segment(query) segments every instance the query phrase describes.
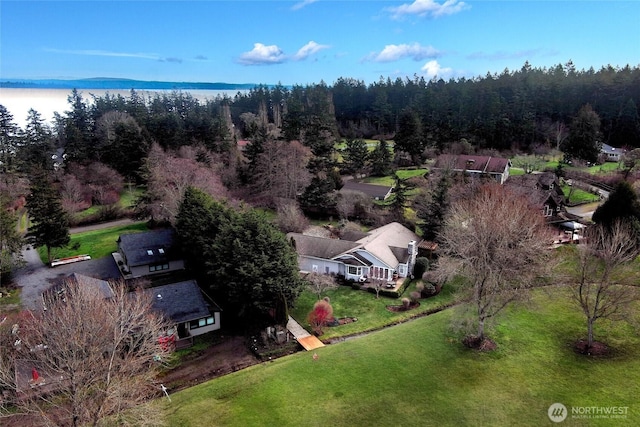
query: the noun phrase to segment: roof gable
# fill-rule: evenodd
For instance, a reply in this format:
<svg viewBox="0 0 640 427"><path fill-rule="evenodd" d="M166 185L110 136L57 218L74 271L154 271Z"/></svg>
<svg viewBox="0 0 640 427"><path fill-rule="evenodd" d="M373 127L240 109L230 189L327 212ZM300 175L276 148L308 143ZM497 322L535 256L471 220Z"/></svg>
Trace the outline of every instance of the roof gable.
<svg viewBox="0 0 640 427"><path fill-rule="evenodd" d="M337 256L353 249L360 245L357 243L344 240L305 235L297 233L289 233L287 237L294 240L297 254L301 255L325 259L331 259Z"/></svg>
<svg viewBox="0 0 640 427"><path fill-rule="evenodd" d="M136 266L161 263L180 258L174 246L174 238L175 234L173 229L162 229L145 232L119 235L118 244L125 256L129 266Z"/></svg>
<svg viewBox="0 0 640 427"><path fill-rule="evenodd" d="M151 288L144 291L152 300L152 308L162 313L173 322L178 323L182 323L201 318L210 316L210 311L208 306L205 301L200 289L195 280L190 280Z"/></svg>
<svg viewBox="0 0 640 427"><path fill-rule="evenodd" d="M510 165L509 159L497 157L468 155L447 155L445 154L438 157L434 166L435 168L442 169L464 170L469 172L492 173L503 173Z"/></svg>

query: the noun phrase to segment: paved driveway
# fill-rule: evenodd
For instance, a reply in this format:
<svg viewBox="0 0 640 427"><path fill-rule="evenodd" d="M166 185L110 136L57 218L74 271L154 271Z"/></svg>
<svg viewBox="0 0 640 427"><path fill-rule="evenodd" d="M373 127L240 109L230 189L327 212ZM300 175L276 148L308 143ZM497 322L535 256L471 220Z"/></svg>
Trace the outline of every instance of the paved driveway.
<svg viewBox="0 0 640 427"><path fill-rule="evenodd" d="M23 249L23 256L26 263L24 267L13 272L13 279L18 286L22 288L21 297L23 307L34 310L42 307L41 295L43 291L47 289L58 280L66 277L73 273L77 273L101 279L117 279L121 277L118 267L111 256L93 260L83 261L51 268L42 263L38 255L37 251L28 246ZM70 234L122 225L133 224L131 219L122 219L115 221L70 229Z"/></svg>
<svg viewBox="0 0 640 427"><path fill-rule="evenodd" d="M119 270L115 262L111 256L106 257L93 260L83 261L52 268L48 267L42 263L36 251L29 246L23 250L23 256L26 262L26 266L14 272L13 278L17 285L22 288L21 293L22 307L34 310L42 307L41 300L41 293L58 280L64 278L73 273L77 273L106 280L111 279L120 278Z"/></svg>

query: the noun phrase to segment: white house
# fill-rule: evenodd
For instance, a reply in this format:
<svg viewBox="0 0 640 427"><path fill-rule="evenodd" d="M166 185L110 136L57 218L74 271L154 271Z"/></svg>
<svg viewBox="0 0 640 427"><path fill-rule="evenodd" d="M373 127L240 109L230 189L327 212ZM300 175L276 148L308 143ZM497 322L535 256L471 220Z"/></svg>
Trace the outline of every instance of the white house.
<svg viewBox="0 0 640 427"><path fill-rule="evenodd" d="M422 239L410 230L398 223L394 222L368 232L337 239L311 236L295 233L287 234L294 243L298 256L299 267L301 271L340 275L344 276L346 280L360 281L368 279L392 280L395 273L399 277L406 277L411 275L415 264L418 244Z"/></svg>
<svg viewBox="0 0 640 427"><path fill-rule="evenodd" d="M622 158L622 156L626 153L625 149L613 147L607 144L603 143L602 144L600 151L604 157L605 161L610 162L619 162Z"/></svg>

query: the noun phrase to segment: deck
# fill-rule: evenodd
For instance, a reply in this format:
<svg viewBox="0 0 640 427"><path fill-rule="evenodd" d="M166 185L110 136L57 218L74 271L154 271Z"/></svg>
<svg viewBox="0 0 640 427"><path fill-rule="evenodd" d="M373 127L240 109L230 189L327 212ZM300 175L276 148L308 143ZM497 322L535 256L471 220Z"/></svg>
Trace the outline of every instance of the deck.
<svg viewBox="0 0 640 427"><path fill-rule="evenodd" d="M307 351L313 350L324 346L324 343L304 329L295 319L289 317L287 328L296 339L302 346Z"/></svg>

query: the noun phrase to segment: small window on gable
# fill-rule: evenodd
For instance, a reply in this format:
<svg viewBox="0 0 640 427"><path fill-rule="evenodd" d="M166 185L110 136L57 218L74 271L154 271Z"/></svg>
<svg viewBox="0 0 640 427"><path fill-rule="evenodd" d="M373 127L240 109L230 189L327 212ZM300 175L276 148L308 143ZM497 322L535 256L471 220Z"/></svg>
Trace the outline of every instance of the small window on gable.
<svg viewBox="0 0 640 427"><path fill-rule="evenodd" d="M164 254L165 252L163 248L159 248L158 250L159 254Z"/></svg>
<svg viewBox="0 0 640 427"><path fill-rule="evenodd" d="M149 249L147 250L147 254L151 256L152 254L153 256L153 250Z"/></svg>

